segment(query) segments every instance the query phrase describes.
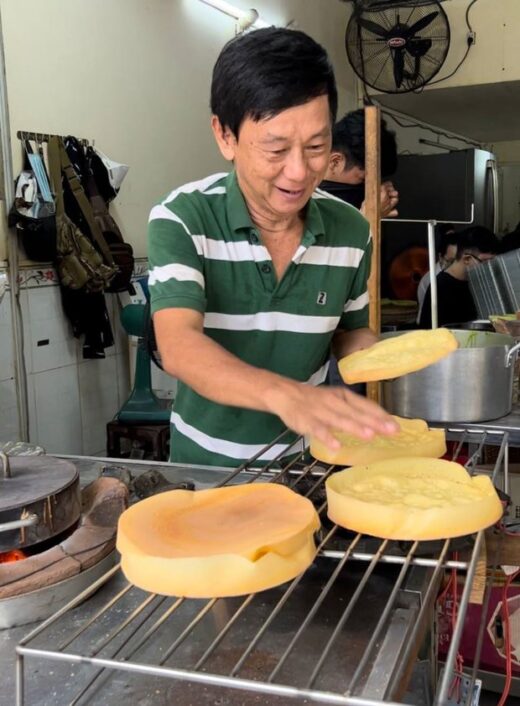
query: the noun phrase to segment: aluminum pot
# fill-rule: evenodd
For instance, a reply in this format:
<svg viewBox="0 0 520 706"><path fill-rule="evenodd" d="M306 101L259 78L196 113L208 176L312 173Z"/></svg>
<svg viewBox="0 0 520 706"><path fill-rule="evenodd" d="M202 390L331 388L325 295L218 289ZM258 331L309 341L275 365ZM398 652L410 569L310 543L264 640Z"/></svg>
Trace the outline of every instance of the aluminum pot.
<svg viewBox="0 0 520 706"><path fill-rule="evenodd" d="M459 343L459 348L438 362L419 371L382 383L382 405L391 413L410 418L418 418L434 422L477 422L495 419L508 414L512 407L514 361L520 348L520 343L515 344L515 339L503 334L475 331L451 330ZM398 332L383 335L384 338L403 334Z"/></svg>

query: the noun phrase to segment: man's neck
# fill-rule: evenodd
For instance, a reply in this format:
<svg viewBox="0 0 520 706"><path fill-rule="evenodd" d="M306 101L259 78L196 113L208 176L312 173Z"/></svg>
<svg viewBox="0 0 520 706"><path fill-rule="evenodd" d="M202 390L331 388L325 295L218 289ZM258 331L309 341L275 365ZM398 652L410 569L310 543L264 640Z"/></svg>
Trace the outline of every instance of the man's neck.
<svg viewBox="0 0 520 706"><path fill-rule="evenodd" d="M468 278L466 268L462 261L456 260L452 265L445 270L445 272L460 281L467 281Z"/></svg>

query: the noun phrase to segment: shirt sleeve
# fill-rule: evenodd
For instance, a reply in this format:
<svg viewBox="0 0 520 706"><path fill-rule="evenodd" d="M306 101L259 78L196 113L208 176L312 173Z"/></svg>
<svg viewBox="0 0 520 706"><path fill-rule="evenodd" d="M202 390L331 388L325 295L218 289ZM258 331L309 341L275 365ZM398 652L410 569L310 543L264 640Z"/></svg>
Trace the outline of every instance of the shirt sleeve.
<svg viewBox="0 0 520 706"><path fill-rule="evenodd" d="M152 313L165 308L189 308L204 313L206 306L203 258L197 251L195 243L185 222L172 204L154 206L150 214L148 230L149 287Z"/></svg>
<svg viewBox="0 0 520 706"><path fill-rule="evenodd" d="M359 265L350 290L348 294L338 326L338 328L345 330L352 330L367 327L369 320L369 300L367 287L367 283L370 272L372 249L372 242L370 238L364 253Z"/></svg>

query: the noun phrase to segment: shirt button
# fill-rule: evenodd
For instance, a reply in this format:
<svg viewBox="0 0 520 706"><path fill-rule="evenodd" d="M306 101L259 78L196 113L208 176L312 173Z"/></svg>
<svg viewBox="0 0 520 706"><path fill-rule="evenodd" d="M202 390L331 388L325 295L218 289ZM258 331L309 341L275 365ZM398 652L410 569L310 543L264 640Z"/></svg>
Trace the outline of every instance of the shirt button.
<svg viewBox="0 0 520 706"><path fill-rule="evenodd" d="M252 233L250 237L250 242L253 244L257 244L259 241L258 235L256 233Z"/></svg>
<svg viewBox="0 0 520 706"><path fill-rule="evenodd" d="M268 274L271 272L271 266L268 264L264 264L261 269L263 273Z"/></svg>

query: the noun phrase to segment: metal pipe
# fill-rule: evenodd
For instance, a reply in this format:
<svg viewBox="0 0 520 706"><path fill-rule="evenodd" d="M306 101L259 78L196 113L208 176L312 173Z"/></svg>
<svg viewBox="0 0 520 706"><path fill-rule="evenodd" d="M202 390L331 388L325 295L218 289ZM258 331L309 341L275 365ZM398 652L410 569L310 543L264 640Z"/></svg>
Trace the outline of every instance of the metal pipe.
<svg viewBox="0 0 520 706"><path fill-rule="evenodd" d="M23 519L2 523L0 523L0 533L8 531L15 529L23 528L36 525L38 523L39 519L38 515L32 514Z"/></svg>
<svg viewBox="0 0 520 706"><path fill-rule="evenodd" d="M29 441L29 423L27 393L27 380L23 350L23 329L19 299L18 265L19 259L17 239L13 229L7 228L7 246L9 285L11 293L10 300L13 335L13 351L16 387L17 393L17 408L19 439L23 441ZM1 153L3 172L3 191L5 212L6 218L9 209L14 200L14 183L10 134L10 126L5 59L1 13L0 9L0 129Z"/></svg>
<svg viewBox="0 0 520 706"><path fill-rule="evenodd" d="M428 253L429 261L430 283L431 305L431 328L435 330L438 326L438 306L437 291L436 268L435 226L436 222L435 221L428 221Z"/></svg>

